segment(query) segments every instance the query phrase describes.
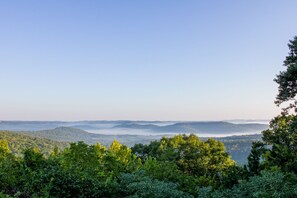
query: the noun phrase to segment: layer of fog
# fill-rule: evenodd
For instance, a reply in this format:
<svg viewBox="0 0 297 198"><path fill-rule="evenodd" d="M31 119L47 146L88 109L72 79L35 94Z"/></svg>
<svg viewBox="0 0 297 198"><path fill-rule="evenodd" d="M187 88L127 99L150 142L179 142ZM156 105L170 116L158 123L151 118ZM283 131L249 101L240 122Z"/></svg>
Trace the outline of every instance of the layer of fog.
<svg viewBox="0 0 297 198"><path fill-rule="evenodd" d="M269 125L270 120L228 120L224 122L228 122L234 124L264 124Z"/></svg>
<svg viewBox="0 0 297 198"><path fill-rule="evenodd" d="M84 130L90 133L100 134L107 135L129 135L148 136L172 136L180 133L161 132L157 132L149 130L143 129L128 129L119 128L115 129L109 129L89 130ZM202 137L224 137L238 135L250 135L259 134L262 132L233 132L231 133L220 134L216 133L195 133L197 136ZM182 133L185 134L191 134L189 133Z"/></svg>

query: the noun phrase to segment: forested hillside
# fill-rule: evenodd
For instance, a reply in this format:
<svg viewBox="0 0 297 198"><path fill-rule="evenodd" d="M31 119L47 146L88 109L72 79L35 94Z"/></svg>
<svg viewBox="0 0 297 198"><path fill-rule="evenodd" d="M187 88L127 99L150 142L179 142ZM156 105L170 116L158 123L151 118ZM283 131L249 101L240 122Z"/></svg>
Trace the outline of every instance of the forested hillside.
<svg viewBox="0 0 297 198"><path fill-rule="evenodd" d="M26 149L29 148L35 148L39 150L44 154L47 156L52 152L53 152L54 148L58 148L61 152L65 147L69 145L68 143L55 141L43 138L39 138L13 132L7 131L0 131L0 140L6 140L8 143L9 149L10 149L12 153L19 155Z"/></svg>
<svg viewBox="0 0 297 198"><path fill-rule="evenodd" d="M54 129L35 131L17 131L17 133L29 135L34 137L38 137L50 139L55 141L70 142L74 142L83 141L86 143L91 144L95 144L99 142L105 146L109 146L114 140L118 140L122 143L128 146L132 146L137 143L148 143L153 140L159 139L163 136L155 136L133 135L109 135L90 133L80 129L78 129L71 127L58 127Z"/></svg>

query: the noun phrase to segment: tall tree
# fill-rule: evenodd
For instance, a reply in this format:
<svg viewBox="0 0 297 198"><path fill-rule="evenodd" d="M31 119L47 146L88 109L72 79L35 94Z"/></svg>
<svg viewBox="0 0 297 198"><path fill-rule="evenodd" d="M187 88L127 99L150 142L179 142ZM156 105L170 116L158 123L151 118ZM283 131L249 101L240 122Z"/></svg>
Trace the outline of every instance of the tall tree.
<svg viewBox="0 0 297 198"><path fill-rule="evenodd" d="M274 80L276 82L279 84L278 90L278 94L275 102L278 106L284 102L289 102L289 106L285 108L284 109L284 113L287 113L290 109L294 109L296 114L297 112L297 101L296 97L297 93L297 36L295 36L293 40L290 40L288 45L289 49L289 53L285 60L283 65L286 67L286 70L279 73Z"/></svg>
<svg viewBox="0 0 297 198"><path fill-rule="evenodd" d="M297 36L295 36L293 40L290 40L288 45L289 49L289 55L285 58L284 63L286 70L279 73L274 80L279 84L277 97L275 102L278 106L285 102L289 102L289 106L283 109L282 115L275 117L270 123L270 129L263 131L262 143L255 143L249 158L249 166L251 174L258 174L262 167L263 168L279 167L283 171L287 171L297 173L297 120L297 80ZM294 110L295 114L289 115L290 110ZM268 145L267 149L263 149L263 144ZM263 160L260 165L259 161L262 158Z"/></svg>
<svg viewBox="0 0 297 198"><path fill-rule="evenodd" d="M280 167L284 171L288 171L297 173L297 158L296 160L297 152L297 117L294 115L283 115L275 118L270 122L270 129L263 131L263 140L266 145L270 145L271 147L268 152L265 153L264 158L264 165L269 167L276 166Z"/></svg>
<svg viewBox="0 0 297 198"><path fill-rule="evenodd" d="M251 175L258 175L262 169L261 164L261 158L263 154L266 150L263 142L257 141L258 142L253 142L253 143L252 147L251 152L248 157L248 167Z"/></svg>

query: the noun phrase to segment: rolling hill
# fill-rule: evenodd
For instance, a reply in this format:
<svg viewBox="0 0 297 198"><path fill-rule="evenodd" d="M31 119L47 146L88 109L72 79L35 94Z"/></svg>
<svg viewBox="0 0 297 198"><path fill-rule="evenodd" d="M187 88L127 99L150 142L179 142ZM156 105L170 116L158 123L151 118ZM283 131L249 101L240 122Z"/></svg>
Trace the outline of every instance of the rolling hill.
<svg viewBox="0 0 297 198"><path fill-rule="evenodd" d="M62 150L69 145L67 144L69 143L55 141L48 139L36 137L31 137L33 136L7 131L0 131L0 140L6 140L8 143L11 150L14 154L20 155L24 149L29 148L37 148L43 153L48 156L53 150L56 146L59 150Z"/></svg>
<svg viewBox="0 0 297 198"><path fill-rule="evenodd" d="M162 137L160 136L153 136L131 135L107 135L91 133L85 131L80 129L78 129L71 127L56 127L58 128L48 130L34 131L20 131L16 133L19 133L29 135L35 137L45 138L50 139L55 141L68 142L72 142L83 141L89 144L93 144L100 143L106 146L108 146L115 140L117 140L124 144L128 146L132 146L137 143L144 143L144 144L148 143L153 140L159 139Z"/></svg>

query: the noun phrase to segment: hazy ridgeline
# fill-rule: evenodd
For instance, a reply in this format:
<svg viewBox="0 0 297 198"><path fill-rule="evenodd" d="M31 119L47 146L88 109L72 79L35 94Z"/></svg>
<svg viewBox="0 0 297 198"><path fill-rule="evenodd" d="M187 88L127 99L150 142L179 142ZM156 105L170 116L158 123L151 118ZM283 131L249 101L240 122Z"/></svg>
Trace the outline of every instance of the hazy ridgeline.
<svg viewBox="0 0 297 198"><path fill-rule="evenodd" d="M0 124L0 129L11 130L19 133L63 143L64 147L66 142L73 142L84 141L85 143L92 144L101 143L102 145L109 146L115 139L130 147L140 143L143 144L148 144L152 141L161 139L164 136L171 137L176 134L188 134L192 133L196 134L204 140L208 137L213 137L223 142L226 146L227 151L231 154L232 158L240 164L245 164L251 148L252 142L261 138L261 136L256 134L263 130L268 128L268 125L256 123L243 123L243 122L235 124L227 122L155 122L133 121L91 121L69 122L54 122L2 121ZM240 136L243 134L252 134L254 135ZM45 150L44 153L48 153L48 149ZM224 138L219 136L229 136ZM31 145L35 148L34 144Z"/></svg>
<svg viewBox="0 0 297 198"><path fill-rule="evenodd" d="M243 121L236 123L223 121L195 122L183 122L141 121L87 121L69 122L47 121L0 121L0 130L21 131L35 131L53 129L59 127L70 127L87 131L93 133L112 135L123 135L130 134L137 135L161 135L168 134L191 133L198 134L200 137L204 136L208 137L213 136L224 136L233 135L252 134L259 133L268 128L268 120L264 125L263 121Z"/></svg>

